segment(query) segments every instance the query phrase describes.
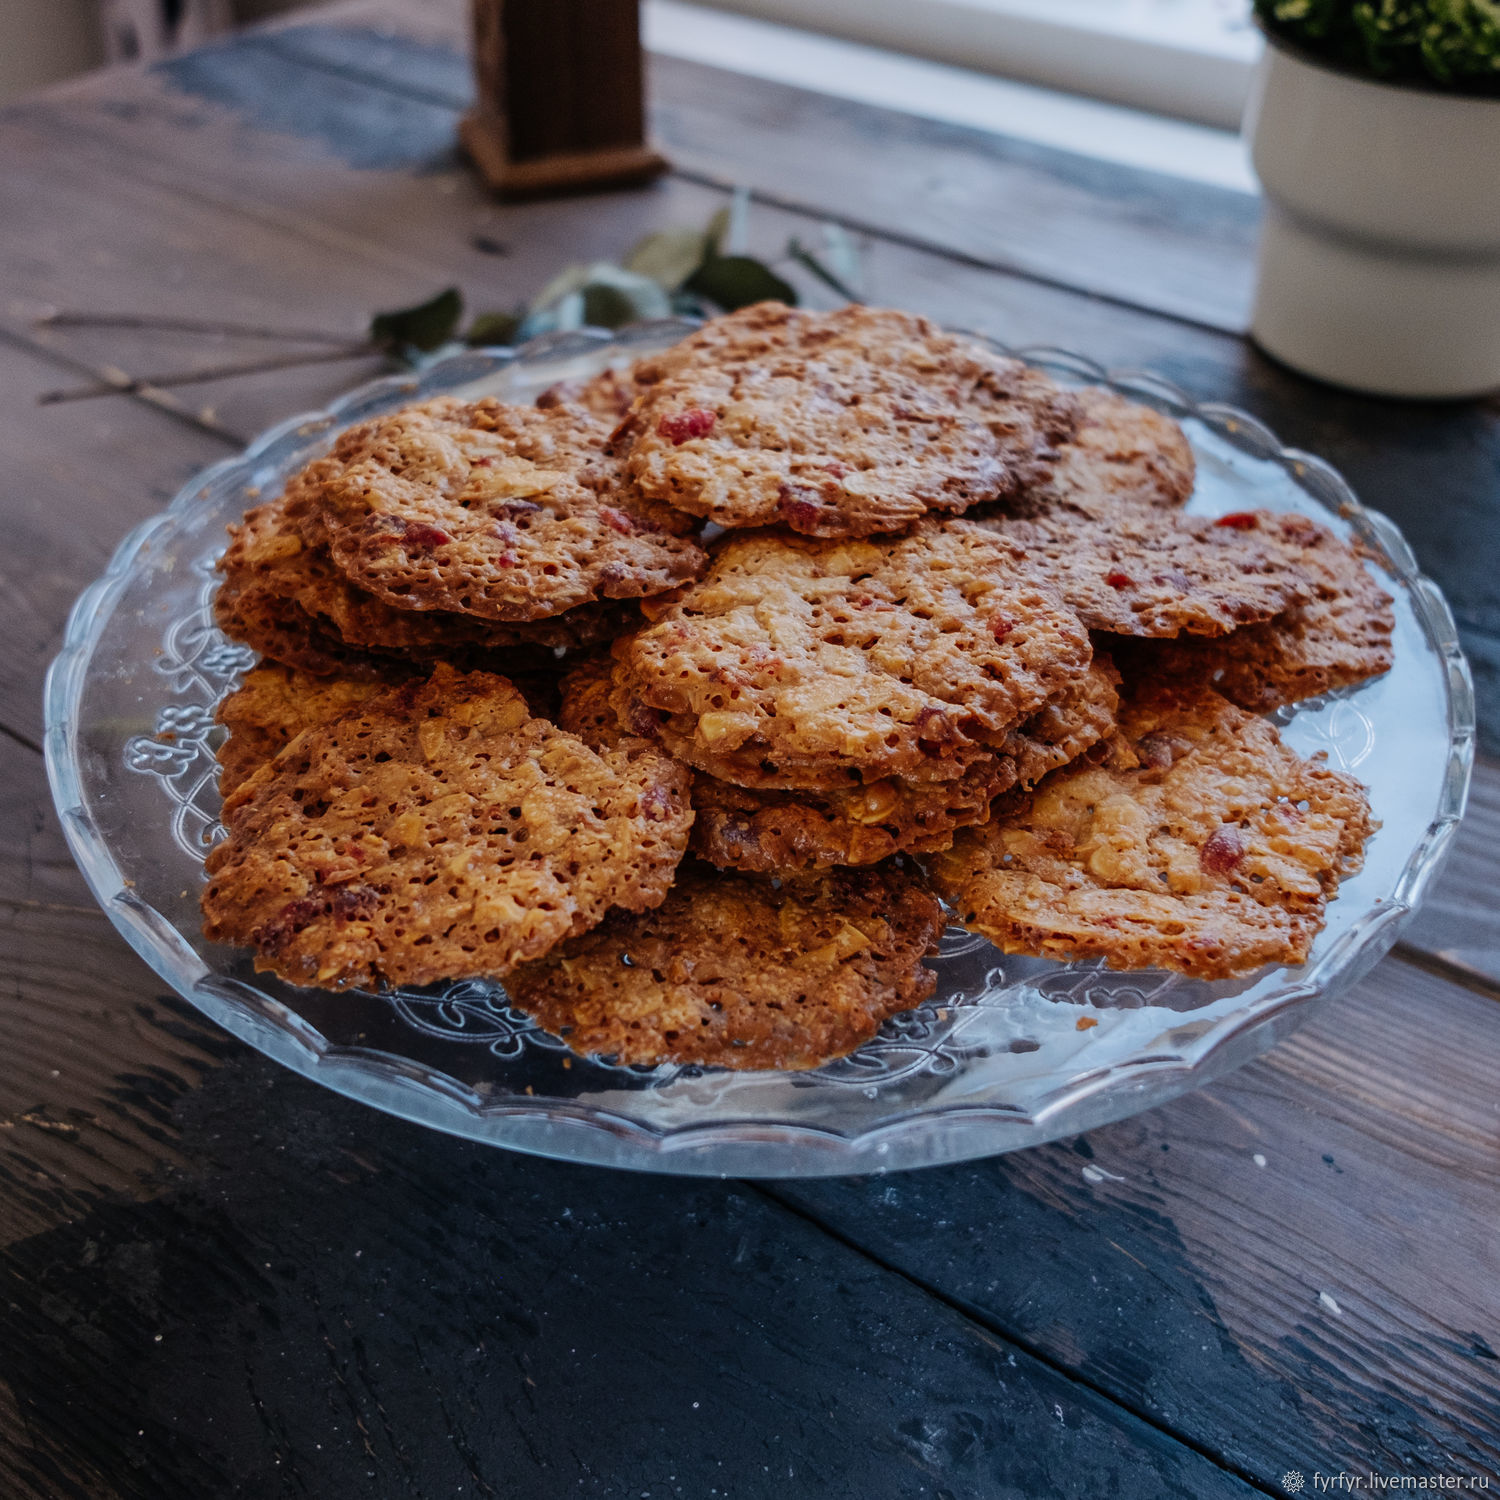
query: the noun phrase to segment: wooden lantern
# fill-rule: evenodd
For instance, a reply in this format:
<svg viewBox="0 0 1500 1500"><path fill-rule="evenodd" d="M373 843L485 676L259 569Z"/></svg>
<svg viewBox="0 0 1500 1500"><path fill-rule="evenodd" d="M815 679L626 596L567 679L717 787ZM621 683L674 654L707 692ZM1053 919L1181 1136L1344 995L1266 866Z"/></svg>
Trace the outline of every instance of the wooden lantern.
<svg viewBox="0 0 1500 1500"><path fill-rule="evenodd" d="M665 170L667 162L646 145L643 73L638 0L472 0L478 102L461 123L461 141L488 184L504 197L523 197L643 182Z"/></svg>

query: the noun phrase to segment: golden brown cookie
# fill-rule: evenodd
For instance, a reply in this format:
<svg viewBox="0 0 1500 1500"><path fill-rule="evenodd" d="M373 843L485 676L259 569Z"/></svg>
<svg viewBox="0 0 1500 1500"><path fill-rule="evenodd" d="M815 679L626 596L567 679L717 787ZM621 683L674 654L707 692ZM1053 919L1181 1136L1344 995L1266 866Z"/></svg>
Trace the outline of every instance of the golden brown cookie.
<svg viewBox="0 0 1500 1500"><path fill-rule="evenodd" d="M1007 735L1001 753L1015 765L1015 785L1023 789L1032 787L1049 773L1073 761L1113 735L1117 727L1121 678L1111 658L1096 648L1089 673Z"/></svg>
<svg viewBox="0 0 1500 1500"><path fill-rule="evenodd" d="M1185 505L1195 488L1196 456L1179 424L1164 414L1099 386L1074 391L1080 414L1073 436L1060 446L1058 458L1048 477L1006 506L1011 514L1032 515L1043 509L1064 507L1102 520L1121 506L1141 505L1171 510Z"/></svg>
<svg viewBox="0 0 1500 1500"><path fill-rule="evenodd" d="M978 522L1019 547L1038 572L1050 580L1090 629L1126 635L1175 636L1183 632L1220 636L1241 626L1266 620L1316 595L1317 583L1308 558L1340 544L1326 529L1303 517L1265 511L1236 513L1215 520L1142 506L1120 505L1093 517L1060 507L1023 518L990 517Z"/></svg>
<svg viewBox="0 0 1500 1500"><path fill-rule="evenodd" d="M885 1019L922 1002L935 987L935 975L922 963L944 926L938 903L911 872L891 868L833 872L809 882L779 886L686 864L663 905L639 916L615 916L538 963L522 965L505 982L514 1003L582 1054L608 1057L622 1064L696 1063L739 1069L806 1069L846 1054L872 1037Z"/></svg>
<svg viewBox="0 0 1500 1500"><path fill-rule="evenodd" d="M1319 592L1314 598L1265 623L1248 626L1223 637L1136 643L1129 660L1141 670L1209 685L1244 709L1258 713L1355 685L1391 670L1394 617L1391 597L1377 584L1353 548L1339 547L1311 558Z"/></svg>
<svg viewBox="0 0 1500 1500"><path fill-rule="evenodd" d="M616 643L615 710L635 733L655 733L673 754L717 778L744 786L823 791L894 776L920 780L954 780L1003 741L1006 732L1082 678L1092 655L1087 633L1050 587L989 533L965 521L926 522L903 538L829 543L770 531L732 536L719 548L707 577L648 609L651 626Z"/></svg>
<svg viewBox="0 0 1500 1500"><path fill-rule="evenodd" d="M538 621L599 600L633 599L669 589L701 571L705 556L684 533L692 524L667 507L644 505L623 483L619 464L608 451L610 423L578 406L518 407L487 399L467 404L445 397L369 422L340 436L318 498L301 522L308 542L326 546L335 565L353 584L400 610L441 610L497 622Z"/></svg>
<svg viewBox="0 0 1500 1500"><path fill-rule="evenodd" d="M263 663L247 672L239 688L219 703L214 719L229 732L216 753L221 768L220 791L226 798L257 769L271 760L304 729L327 723L391 686L391 682L372 679L316 676L273 663Z"/></svg>
<svg viewBox="0 0 1500 1500"><path fill-rule="evenodd" d="M263 657L320 676L351 676L379 680L384 663L375 654L350 648L293 602L258 586L240 587L237 578L223 581L214 596L214 622L228 636L247 645Z"/></svg>
<svg viewBox="0 0 1500 1500"><path fill-rule="evenodd" d="M224 578L214 604L219 628L270 658L320 674L378 671L383 658L476 662L491 654L499 665L509 666L519 652L541 653L610 641L639 616L632 600L587 604L550 619L504 625L448 611L397 609L353 585L331 563L326 547L306 543L295 516L306 503L305 476L297 477L283 498L250 510L239 525L230 528L231 543L217 565Z"/></svg>
<svg viewBox="0 0 1500 1500"><path fill-rule="evenodd" d="M611 367L589 378L560 381L549 387L537 397L536 406L547 409L568 405L577 406L615 425L624 418L640 389L635 378L634 366L620 369Z"/></svg>
<svg viewBox="0 0 1500 1500"><path fill-rule="evenodd" d="M620 723L611 702L613 687L613 659L608 654L598 653L572 661L559 682L558 726L577 736L596 750L616 747L628 733Z"/></svg>
<svg viewBox="0 0 1500 1500"><path fill-rule="evenodd" d="M691 794L696 813L691 848L701 857L718 866L772 874L812 867L869 865L897 853L934 853L951 847L957 829L986 823L994 797L1016 785L1030 786L1048 772L1076 758L1114 730L1118 676L1106 658L1097 655L1083 680L1008 736L1004 752L976 761L953 781L912 782L889 778L868 785L824 793L750 790L696 773Z"/></svg>
<svg viewBox="0 0 1500 1500"><path fill-rule="evenodd" d="M926 853L950 847L955 830L987 820L991 800L1015 782L1014 762L988 755L975 762L956 780L919 783L887 778L866 786L830 792L782 792L741 788L697 772L691 790L696 816L690 848L701 858L721 868L771 875L834 866L869 866L898 853Z"/></svg>
<svg viewBox="0 0 1500 1500"><path fill-rule="evenodd" d="M396 660L381 663L381 676L361 677L315 675L274 662L263 662L246 673L239 688L220 702L214 719L228 731L216 754L221 767L220 792L226 798L260 766L269 762L304 729L330 722L364 701L412 677L412 669ZM557 678L554 672L519 672L508 679L523 695L533 716L552 719L556 712Z"/></svg>
<svg viewBox="0 0 1500 1500"><path fill-rule="evenodd" d="M223 808L228 837L209 855L203 905L208 938L256 949L256 965L297 983L337 988L497 975L595 924L612 908L639 910L663 900L688 839L687 773L651 747L636 744L600 754L554 726L531 717L523 697L505 678L437 666L432 676L367 700L330 724L307 729L235 791Z"/></svg>
<svg viewBox="0 0 1500 1500"><path fill-rule="evenodd" d="M957 514L974 505L1001 500L1043 480L1075 420L1074 399L1041 373L908 314L852 305L831 313L813 313L766 302L711 321L671 350L637 368L644 389L625 428L629 473L644 495L730 528L781 525L815 537L848 537L900 530L930 512Z"/></svg>
<svg viewBox="0 0 1500 1500"><path fill-rule="evenodd" d="M1267 721L1242 712L1214 693L1163 688L1126 707L1110 758L1102 765L1083 760L1045 779L1033 794L1003 798L989 825L960 833L952 849L930 861L934 885L956 906L961 923L1006 951L1066 960L1101 958L1116 969L1163 967L1208 980L1232 977L1271 963L1303 963L1341 877L1358 869L1372 825L1365 791L1353 778L1291 752Z"/></svg>

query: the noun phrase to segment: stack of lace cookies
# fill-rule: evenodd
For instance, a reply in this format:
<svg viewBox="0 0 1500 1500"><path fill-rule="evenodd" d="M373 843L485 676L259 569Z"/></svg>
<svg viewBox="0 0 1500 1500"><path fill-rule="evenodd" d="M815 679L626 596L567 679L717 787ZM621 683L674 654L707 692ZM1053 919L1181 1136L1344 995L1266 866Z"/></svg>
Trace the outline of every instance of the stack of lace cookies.
<svg viewBox="0 0 1500 1500"><path fill-rule="evenodd" d="M626 1063L808 1068L850 1051L935 989L927 958L950 918L1010 952L1219 979L1305 960L1341 878L1358 868L1373 825L1362 786L1286 747L1264 713L1383 673L1391 666L1392 604L1351 546L1311 519L1267 511L1190 517L1194 456L1173 420L1102 389L1066 390L1034 369L909 315L857 306L822 315L765 303L713 321L660 356L546 394L532 407L442 398L364 423L233 529L216 603L219 626L264 657L221 707L225 839L210 854L203 906L209 938L254 949L256 966L302 985L385 987L487 977L578 1052Z"/></svg>

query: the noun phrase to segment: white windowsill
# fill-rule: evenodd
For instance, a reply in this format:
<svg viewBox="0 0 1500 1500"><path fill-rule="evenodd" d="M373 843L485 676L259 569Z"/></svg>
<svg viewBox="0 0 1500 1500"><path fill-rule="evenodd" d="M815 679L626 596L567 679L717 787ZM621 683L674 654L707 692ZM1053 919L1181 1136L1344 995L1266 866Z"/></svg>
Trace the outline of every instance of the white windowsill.
<svg viewBox="0 0 1500 1500"><path fill-rule="evenodd" d="M703 0L713 7L903 53L1224 129L1237 128L1261 39L1248 20L1248 0Z"/></svg>
<svg viewBox="0 0 1500 1500"><path fill-rule="evenodd" d="M1259 191L1238 134L870 46L675 0L643 0L644 41L650 51L927 118L969 126L1100 159L1252 194Z"/></svg>

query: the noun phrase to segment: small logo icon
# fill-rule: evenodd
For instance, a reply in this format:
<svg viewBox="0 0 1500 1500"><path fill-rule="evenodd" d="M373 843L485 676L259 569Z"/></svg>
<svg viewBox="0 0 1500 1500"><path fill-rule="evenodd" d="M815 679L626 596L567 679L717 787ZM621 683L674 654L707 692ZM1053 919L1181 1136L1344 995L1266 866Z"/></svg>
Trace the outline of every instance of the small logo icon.
<svg viewBox="0 0 1500 1500"><path fill-rule="evenodd" d="M1288 1471L1281 1477L1281 1485L1288 1494L1296 1494L1304 1490L1304 1477L1299 1471Z"/></svg>

